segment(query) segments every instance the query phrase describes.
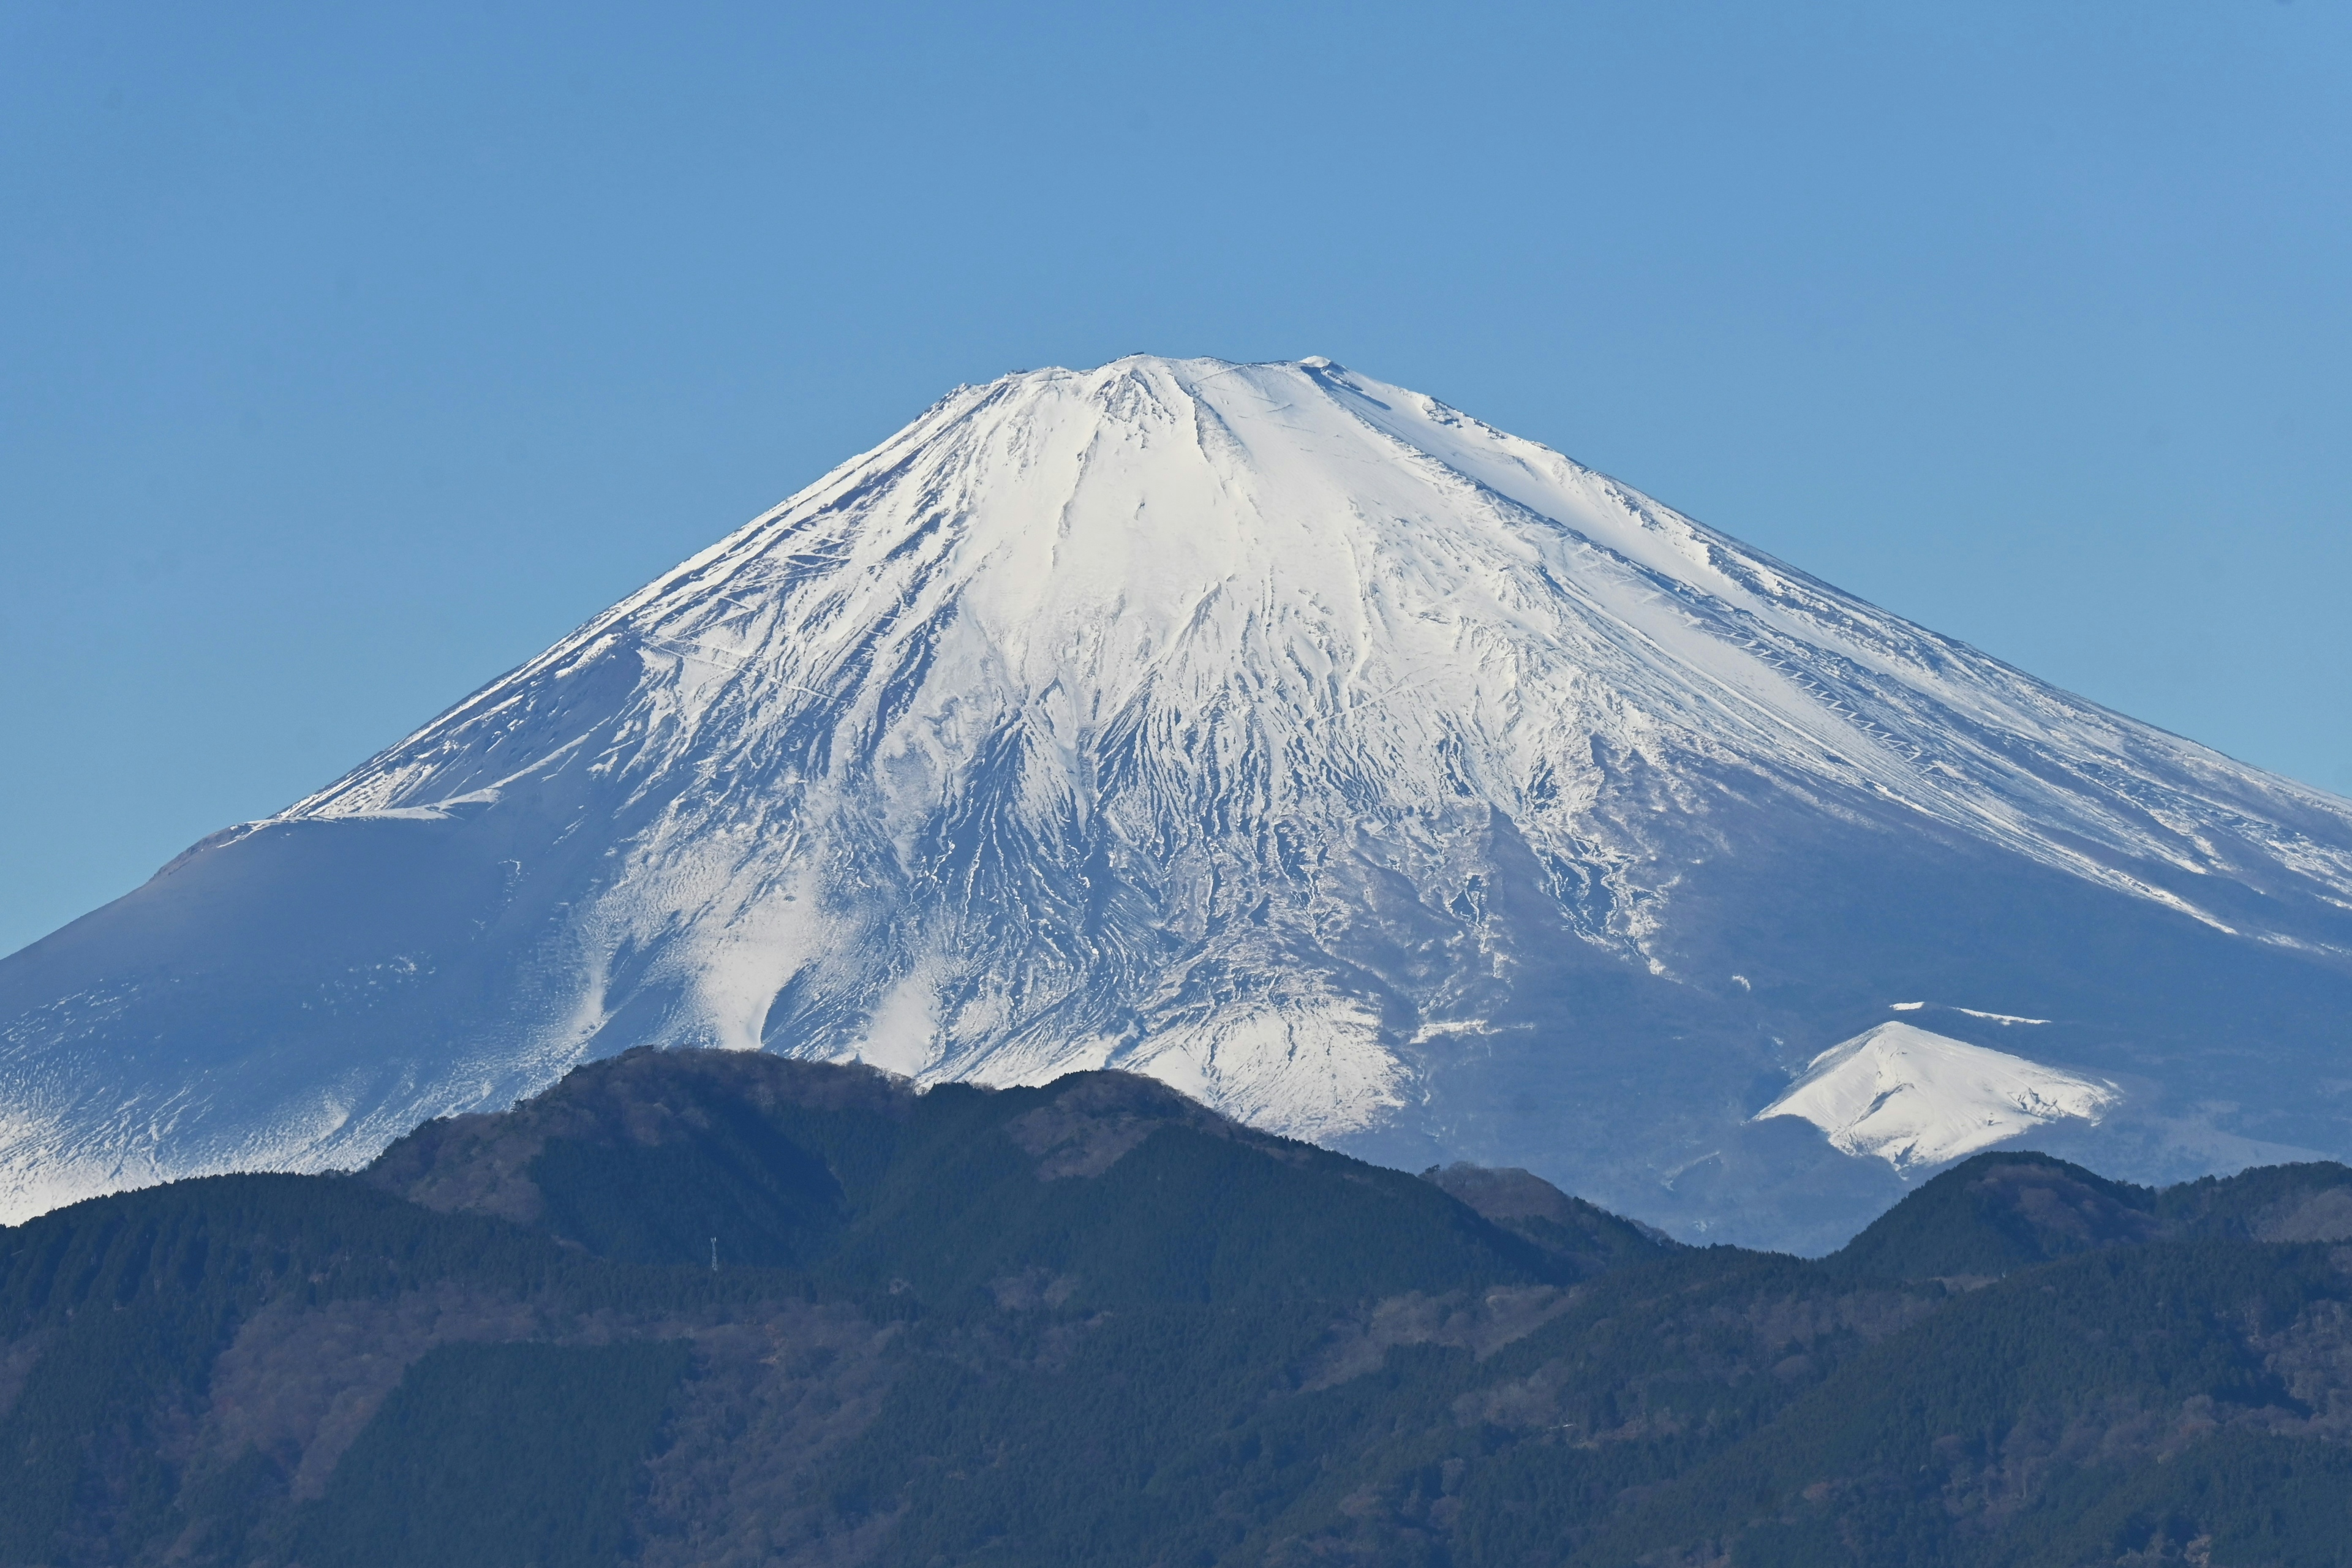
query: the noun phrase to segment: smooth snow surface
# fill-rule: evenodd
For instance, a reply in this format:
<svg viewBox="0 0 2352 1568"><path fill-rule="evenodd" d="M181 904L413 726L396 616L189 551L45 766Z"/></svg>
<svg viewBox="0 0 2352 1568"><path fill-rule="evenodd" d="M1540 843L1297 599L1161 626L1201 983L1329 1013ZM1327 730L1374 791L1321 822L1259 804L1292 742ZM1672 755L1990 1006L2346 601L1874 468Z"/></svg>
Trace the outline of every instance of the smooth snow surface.
<svg viewBox="0 0 2352 1568"><path fill-rule="evenodd" d="M2047 1123L2067 1119L2095 1121L2120 1098L2116 1087L2074 1076L2015 1056L1971 1045L1899 1022L1889 1021L1813 1058L1801 1078L1754 1120L1796 1116L1823 1130L1833 1146L1850 1154L1880 1157L1900 1171L1945 1163Z"/></svg>
<svg viewBox="0 0 2352 1568"><path fill-rule="evenodd" d="M1685 1233L1792 1243L1789 1204L1822 1202L1822 1227L1867 1217L1878 1188L1795 1173L1815 1152L1740 1131L1753 1089L1904 995L1965 995L2013 1016L2073 1019L2070 1058L2169 1075L2146 1105L2198 1122L2198 1168L2259 1148L2352 1149L2352 1103L2265 1087L2281 1038L2331 1051L2352 1008L2352 807L2073 697L1839 592L1547 448L1325 361L1250 365L1142 357L971 386L308 800L202 844L141 890L0 964L0 1214L199 1169L352 1164L424 1117L507 1103L583 1059L648 1041L864 1059L927 1082L1029 1083L1105 1064L1147 1072L1258 1125L1410 1164L1464 1158L1519 1166ZM2247 1013L2212 1004L2245 985L2272 999L2258 1041Z"/></svg>

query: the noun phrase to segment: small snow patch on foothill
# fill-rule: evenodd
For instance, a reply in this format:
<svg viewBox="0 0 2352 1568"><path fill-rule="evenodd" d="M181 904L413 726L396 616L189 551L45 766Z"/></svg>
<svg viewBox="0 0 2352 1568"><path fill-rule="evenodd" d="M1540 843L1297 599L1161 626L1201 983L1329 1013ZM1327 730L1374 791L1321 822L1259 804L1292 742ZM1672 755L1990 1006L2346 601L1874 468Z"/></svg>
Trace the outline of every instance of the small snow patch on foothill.
<svg viewBox="0 0 2352 1568"><path fill-rule="evenodd" d="M1833 1146L1853 1156L1884 1158L1899 1171L1946 1163L2040 1125L2063 1120L2095 1121L2121 1098L2116 1087L1901 1023L1888 1022L1842 1043L1814 1058L1798 1081L1752 1120L1796 1116L1823 1130Z"/></svg>

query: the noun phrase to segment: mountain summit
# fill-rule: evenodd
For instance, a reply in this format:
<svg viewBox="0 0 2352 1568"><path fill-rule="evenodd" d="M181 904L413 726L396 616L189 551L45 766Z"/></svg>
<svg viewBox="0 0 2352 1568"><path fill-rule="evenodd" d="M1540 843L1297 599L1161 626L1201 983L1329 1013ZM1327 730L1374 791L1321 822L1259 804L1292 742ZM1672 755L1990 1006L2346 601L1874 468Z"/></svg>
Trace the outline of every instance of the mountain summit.
<svg viewBox="0 0 2352 1568"><path fill-rule="evenodd" d="M2088 703L1849 596L1541 447L1323 360L1251 365L1142 357L971 386L315 795L201 843L141 889L0 963L0 1186L10 1218L101 1190L216 1169L355 1165L427 1117L508 1105L581 1061L650 1042L861 1060L917 1079L1028 1083L1106 1066L1154 1076L1242 1121L1397 1164L1507 1163L1678 1234L1807 1248L1842 1238L1902 1192L1905 1174L1769 1108L1827 1047L1890 1020L2098 1089L2032 1126L2037 1143L2148 1182L2267 1160L2352 1155L2352 806ZM1930 1075L1906 1114L1949 1122Z"/></svg>

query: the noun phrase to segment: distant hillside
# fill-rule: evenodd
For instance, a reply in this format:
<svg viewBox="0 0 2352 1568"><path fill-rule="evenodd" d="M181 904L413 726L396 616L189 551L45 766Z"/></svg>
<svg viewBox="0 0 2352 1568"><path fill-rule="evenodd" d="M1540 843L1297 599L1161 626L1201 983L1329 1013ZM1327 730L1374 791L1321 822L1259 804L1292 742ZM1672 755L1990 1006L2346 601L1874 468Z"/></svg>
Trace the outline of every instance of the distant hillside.
<svg viewBox="0 0 2352 1568"><path fill-rule="evenodd" d="M1455 1166L1414 1178L1241 1127L1150 1080L1105 1072L998 1092L748 1054L640 1051L584 1068L509 1113L430 1123L357 1176L219 1176L88 1202L0 1233L0 1564L235 1564L241 1568L670 1564L1415 1565L1942 1564L2352 1564L2352 1170L2292 1166L2152 1192L2038 1155L1981 1155L1937 1178L1829 1259L1678 1247L1518 1173Z"/></svg>
<svg viewBox="0 0 2352 1568"><path fill-rule="evenodd" d="M2032 1152L1979 1155L1933 1178L1836 1254L1836 1265L1849 1271L1909 1278L1998 1277L2029 1265L2115 1247L2190 1237L2281 1242L2342 1240L2352 1237L2352 1174L2336 1163L2295 1164L2249 1171L2226 1180L2208 1178L2162 1191L2108 1181L2076 1165Z"/></svg>

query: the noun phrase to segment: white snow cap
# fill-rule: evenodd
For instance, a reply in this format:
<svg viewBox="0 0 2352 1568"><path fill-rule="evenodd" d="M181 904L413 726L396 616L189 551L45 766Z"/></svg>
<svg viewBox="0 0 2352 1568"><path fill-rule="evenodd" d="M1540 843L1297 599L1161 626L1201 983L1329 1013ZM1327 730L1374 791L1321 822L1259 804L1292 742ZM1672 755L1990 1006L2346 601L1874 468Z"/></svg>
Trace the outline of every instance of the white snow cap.
<svg viewBox="0 0 2352 1568"><path fill-rule="evenodd" d="M1578 900L1565 912L1580 937L1645 959L1675 874L1654 824L1702 814L1719 787L1836 791L2221 925L2132 865L2226 871L2247 837L2352 896L2352 859L2246 809L2249 769L2061 692L1833 589L1542 446L1322 358L1255 364L1134 355L1092 370L1037 369L953 393L907 428L635 595L531 662L286 815L314 821L435 811L490 793L596 788L596 812L646 805L616 880L579 901L593 981L546 1049L571 1050L619 1005L596 978L637 952L682 996L664 1039L859 1057L923 1079L1024 1083L1103 1064L1150 1073L1270 1130L1321 1139L1380 1124L1411 1094L1402 1042L1476 1016L1370 998L1326 955L1335 876L1370 857L1447 910L1477 876L1488 825L1506 820ZM1087 924L1103 873L1139 893L1129 924ZM1505 962L1465 948L1465 973Z"/></svg>

